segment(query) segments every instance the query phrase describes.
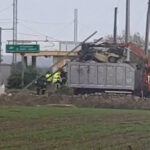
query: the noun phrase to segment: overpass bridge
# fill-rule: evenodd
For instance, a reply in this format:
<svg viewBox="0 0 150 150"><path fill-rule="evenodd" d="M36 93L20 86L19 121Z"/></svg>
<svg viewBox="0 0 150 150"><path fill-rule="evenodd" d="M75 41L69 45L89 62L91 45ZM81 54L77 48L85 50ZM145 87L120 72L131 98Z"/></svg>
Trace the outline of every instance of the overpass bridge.
<svg viewBox="0 0 150 150"><path fill-rule="evenodd" d="M42 57L40 56L48 57L52 56L55 57L63 57L68 55L69 51L62 51L56 50L54 51L41 51L38 53L26 53L25 55L26 57L30 56L34 57L32 56L37 57ZM69 57L72 57L77 56L77 52L73 52L69 54Z"/></svg>
<svg viewBox="0 0 150 150"><path fill-rule="evenodd" d="M66 61L73 57L76 57L78 55L77 52L73 52L71 53L68 51L61 51L57 50L51 51L42 51L42 50L38 53L26 53L24 56L24 60L26 67L28 63L28 57L31 57L32 59L32 66L35 67L36 67L37 57L47 57L45 58L49 57L53 57L53 64L57 63L59 61L61 62L57 64L59 65L56 66L56 69L62 66L66 63ZM65 56L66 57L68 58L63 60L62 60ZM62 61L60 61L61 59Z"/></svg>
<svg viewBox="0 0 150 150"><path fill-rule="evenodd" d="M32 66L35 67L36 67L36 62L38 57L52 57L53 59L53 63L55 63L59 61L63 58L67 56L67 59L77 56L77 51L78 51L82 48L79 47L76 51L71 53L69 52L81 42L67 41L56 41L52 42L54 45L54 47L47 46L47 44L50 42L40 41L35 41L21 40L17 40L17 43L22 44L29 44L33 43L38 44L40 45L41 49L39 53L25 53L24 58L24 62L27 67L28 61L28 57L31 57L32 59ZM65 63L66 63L66 60L62 61L64 62L59 63L56 67L60 67L61 66ZM8 41L9 45L12 41ZM44 45L42 44L46 44L44 49L43 45L44 47ZM50 47L51 48L46 48L46 47ZM21 54L16 54L19 55Z"/></svg>

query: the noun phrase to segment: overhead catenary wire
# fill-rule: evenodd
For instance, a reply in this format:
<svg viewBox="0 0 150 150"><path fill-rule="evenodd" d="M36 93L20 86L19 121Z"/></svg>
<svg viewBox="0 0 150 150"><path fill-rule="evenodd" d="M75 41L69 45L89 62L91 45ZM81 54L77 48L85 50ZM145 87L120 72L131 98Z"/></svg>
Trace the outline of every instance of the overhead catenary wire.
<svg viewBox="0 0 150 150"><path fill-rule="evenodd" d="M40 39L34 41L41 42L61 42L61 40L56 40L58 39L53 40L55 39L50 39L46 36L43 36L35 34L31 34L19 32L18 34L27 36L36 37L43 37L47 39L43 40L38 40Z"/></svg>
<svg viewBox="0 0 150 150"><path fill-rule="evenodd" d="M33 28L27 26L22 23L21 24L22 26L31 31L34 33L39 33L37 34L31 34L19 32L18 34L22 35L33 36L42 37L42 36L47 38L51 40L47 40L47 42L59 42L63 41L58 39L54 37L51 37L51 36L38 32L40 31L35 31L35 29L31 29ZM61 31L55 34L55 36L63 32L65 32L63 31L65 30ZM65 27L65 29L66 29L66 28Z"/></svg>
<svg viewBox="0 0 150 150"><path fill-rule="evenodd" d="M73 20L72 20L68 22L46 22L42 21L44 22L40 21L33 20L31 21L32 20L22 19L18 19L18 21L31 24L58 24L62 25L63 24L68 24L73 23Z"/></svg>
<svg viewBox="0 0 150 150"><path fill-rule="evenodd" d="M65 25L61 27L60 31L58 31L51 37L42 33L38 31L35 31L35 29L33 29L30 27L26 25L24 25L26 24L19 21L20 24L29 30L35 33L37 33L43 36L45 36L55 40L58 38L53 38L63 33L67 30L68 30L68 28L72 26L74 22L73 21L68 24ZM57 30L58 30L58 29L57 28ZM60 41L60 40L59 39L59 41Z"/></svg>
<svg viewBox="0 0 150 150"><path fill-rule="evenodd" d="M55 37L62 34L63 33L67 30L69 29L67 28L69 28L73 25L73 21L72 23L63 27L61 27L63 28L59 30L61 31L56 32L53 36Z"/></svg>
<svg viewBox="0 0 150 150"><path fill-rule="evenodd" d="M2 21L7 20L13 20L9 18L6 19L0 18L0 20L4 20Z"/></svg>
<svg viewBox="0 0 150 150"><path fill-rule="evenodd" d="M12 4L7 7L0 10L0 13L2 13L6 11L12 7L14 5Z"/></svg>
<svg viewBox="0 0 150 150"><path fill-rule="evenodd" d="M35 29L31 29L33 28L27 26L22 23L19 23L27 29L33 32L33 33L37 33L42 36L47 37L54 40L58 40L54 38L49 36L49 35L44 34L38 31L35 31Z"/></svg>
<svg viewBox="0 0 150 150"><path fill-rule="evenodd" d="M13 23L10 21L0 21L0 23Z"/></svg>
<svg viewBox="0 0 150 150"><path fill-rule="evenodd" d="M18 32L18 34L30 36L40 36L41 38L41 35L37 34L30 34L28 33Z"/></svg>

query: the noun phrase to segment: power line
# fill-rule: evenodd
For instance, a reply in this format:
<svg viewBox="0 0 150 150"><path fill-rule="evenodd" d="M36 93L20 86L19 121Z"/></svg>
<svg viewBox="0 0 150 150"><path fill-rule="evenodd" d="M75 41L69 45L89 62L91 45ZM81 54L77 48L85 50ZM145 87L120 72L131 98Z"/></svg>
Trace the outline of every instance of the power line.
<svg viewBox="0 0 150 150"><path fill-rule="evenodd" d="M56 29L58 32L57 32L52 36L54 37L62 33L67 29L68 29L68 27L72 26L74 22L73 21L63 26L61 25L62 26L60 30L60 31L57 30L59 29ZM26 24L21 22L23 21L19 21L19 23L20 23L25 27L29 29L29 30L33 32L33 28L32 30L29 26L24 25ZM41 35L46 36L48 35L42 35L44 34L40 33ZM34 32L35 34L35 29ZM37 23L36 22L36 24L37 24ZM36 33L37 33L37 32L36 31ZM39 33L39 32L38 31L38 33Z"/></svg>
<svg viewBox="0 0 150 150"><path fill-rule="evenodd" d="M19 32L18 34L22 35L35 36L40 36L42 35L35 34L31 34Z"/></svg>
<svg viewBox="0 0 150 150"><path fill-rule="evenodd" d="M58 40L54 38L49 36L49 35L44 34L38 31L33 30L33 29L27 26L22 23L20 24L25 27L27 29L35 33L39 33L38 34L49 38L51 39L56 40Z"/></svg>
<svg viewBox="0 0 150 150"><path fill-rule="evenodd" d="M13 23L10 21L0 21L0 23Z"/></svg>
<svg viewBox="0 0 150 150"><path fill-rule="evenodd" d="M69 27L73 25L73 21L72 23L61 28L60 31L57 32L53 35L54 37L59 35L63 33L67 28L67 31Z"/></svg>
<svg viewBox="0 0 150 150"><path fill-rule="evenodd" d="M9 18L5 19L0 19L1 20L13 20Z"/></svg>
<svg viewBox="0 0 150 150"><path fill-rule="evenodd" d="M3 13L4 12L13 6L13 4L12 4L7 7L1 10L0 9L0 13Z"/></svg>
<svg viewBox="0 0 150 150"><path fill-rule="evenodd" d="M34 32L36 31L30 28L32 27L29 27L21 23L24 27L31 31L35 33L39 33L37 34L31 34L19 32L19 34L23 35L36 36L42 36L47 37L53 40L54 41L62 41L57 39L58 38L53 38L56 37L58 35L59 35L65 31L67 29L69 29L67 28L71 25L73 25L73 21L70 25L67 25L62 28L61 31L57 32L58 33L55 33L53 37L51 37L47 35L43 34L38 31Z"/></svg>
<svg viewBox="0 0 150 150"><path fill-rule="evenodd" d="M18 34L22 35L36 37L34 36L39 37L43 37L42 35L32 34L25 33L19 32ZM51 42L58 41L60 40L55 40L57 39L53 40L55 39L51 40L51 41ZM46 37L47 38L47 36L44 36L44 38ZM49 40L46 42L49 42L50 40L46 39Z"/></svg>
<svg viewBox="0 0 150 150"><path fill-rule="evenodd" d="M29 20L23 19L17 19L21 22L33 24L38 24L36 23L41 24L61 24L59 25L65 24L69 24L73 22L73 20L69 22L45 22L37 21L31 20L33 21Z"/></svg>

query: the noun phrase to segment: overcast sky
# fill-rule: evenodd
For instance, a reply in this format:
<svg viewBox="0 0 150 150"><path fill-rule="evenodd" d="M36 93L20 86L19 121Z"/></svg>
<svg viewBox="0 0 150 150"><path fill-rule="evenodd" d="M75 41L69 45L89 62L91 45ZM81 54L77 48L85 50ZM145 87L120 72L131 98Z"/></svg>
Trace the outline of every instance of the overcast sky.
<svg viewBox="0 0 150 150"><path fill-rule="evenodd" d="M45 39L46 36L49 36L49 39L64 40L73 40L73 31L74 9L77 8L79 12L78 11L79 16L78 20L79 20L78 40L82 40L97 29L98 33L95 37L96 38L101 36L105 36L109 34L112 34L113 30L113 23L114 7L118 6L118 29L119 35L124 30L125 26L125 6L126 0L18 0L18 35L19 39ZM145 32L146 16L148 0L131 0L131 33L138 32L144 37ZM12 6L13 0L1 0L0 11L0 26L3 28L7 28L12 27ZM11 39L12 35L10 31L3 31L3 44L5 44L6 40Z"/></svg>

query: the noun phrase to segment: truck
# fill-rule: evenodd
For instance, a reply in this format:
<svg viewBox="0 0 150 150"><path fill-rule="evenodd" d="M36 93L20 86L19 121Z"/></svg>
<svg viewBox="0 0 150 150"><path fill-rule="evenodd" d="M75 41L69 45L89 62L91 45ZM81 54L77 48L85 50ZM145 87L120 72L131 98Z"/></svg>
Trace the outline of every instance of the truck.
<svg viewBox="0 0 150 150"><path fill-rule="evenodd" d="M74 93L77 94L93 93L102 92L109 92L130 93L136 95L145 96L149 95L150 91L150 65L148 58L144 53L145 52L132 43L127 43L115 44L105 43L96 45L92 43L83 45L81 51L77 54L79 54L78 59L68 62L67 67L67 84L69 87L74 89ZM97 57L97 53L100 53L99 57ZM112 59L109 57L115 57ZM105 55L105 59L103 59L104 57Z"/></svg>

